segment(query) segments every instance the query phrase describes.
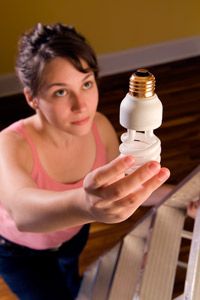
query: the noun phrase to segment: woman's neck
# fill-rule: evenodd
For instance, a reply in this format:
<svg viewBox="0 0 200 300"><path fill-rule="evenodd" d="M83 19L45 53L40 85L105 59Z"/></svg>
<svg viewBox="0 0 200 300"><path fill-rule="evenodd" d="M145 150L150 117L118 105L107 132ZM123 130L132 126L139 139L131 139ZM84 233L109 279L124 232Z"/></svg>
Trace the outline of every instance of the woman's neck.
<svg viewBox="0 0 200 300"><path fill-rule="evenodd" d="M70 134L59 129L44 121L36 114L37 115L31 116L32 117L26 119L25 124L28 128L32 129L38 136L46 142L47 142L57 147L65 147L72 143L76 142L78 140L82 137L78 137Z"/></svg>

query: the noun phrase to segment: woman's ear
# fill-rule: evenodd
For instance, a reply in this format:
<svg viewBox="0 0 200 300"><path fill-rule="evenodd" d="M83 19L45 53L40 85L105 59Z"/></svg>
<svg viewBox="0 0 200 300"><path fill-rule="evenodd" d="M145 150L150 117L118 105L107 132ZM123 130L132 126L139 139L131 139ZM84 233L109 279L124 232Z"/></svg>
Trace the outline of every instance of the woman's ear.
<svg viewBox="0 0 200 300"><path fill-rule="evenodd" d="M30 89L31 88L25 87L23 90L23 92L25 96L27 102L30 107L35 110L38 108L38 99L32 95L32 93Z"/></svg>

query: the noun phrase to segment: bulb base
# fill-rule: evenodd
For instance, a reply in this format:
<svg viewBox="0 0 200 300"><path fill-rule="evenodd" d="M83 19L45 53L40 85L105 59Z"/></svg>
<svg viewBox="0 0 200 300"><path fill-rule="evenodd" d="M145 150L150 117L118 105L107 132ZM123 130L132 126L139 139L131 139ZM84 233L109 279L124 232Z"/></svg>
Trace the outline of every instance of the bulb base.
<svg viewBox="0 0 200 300"><path fill-rule="evenodd" d="M148 70L144 69L139 69L134 73L131 75L129 82L129 94L134 97L144 99L144 98L148 98L154 96L155 92L155 79L154 75L149 72Z"/></svg>

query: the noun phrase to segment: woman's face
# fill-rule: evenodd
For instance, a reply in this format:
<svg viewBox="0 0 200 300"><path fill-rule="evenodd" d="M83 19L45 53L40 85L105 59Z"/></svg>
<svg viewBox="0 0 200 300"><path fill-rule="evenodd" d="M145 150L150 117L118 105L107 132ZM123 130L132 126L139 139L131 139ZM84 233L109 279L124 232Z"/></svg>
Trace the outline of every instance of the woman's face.
<svg viewBox="0 0 200 300"><path fill-rule="evenodd" d="M93 72L83 73L79 71L66 59L58 57L48 63L45 67L42 75L39 93L35 98L37 102L37 110L43 122L47 122L48 124L68 133L74 135L80 136L88 133L91 127L94 116L97 108L98 100L98 91L96 81ZM82 65L84 68L88 68L87 62L82 61Z"/></svg>

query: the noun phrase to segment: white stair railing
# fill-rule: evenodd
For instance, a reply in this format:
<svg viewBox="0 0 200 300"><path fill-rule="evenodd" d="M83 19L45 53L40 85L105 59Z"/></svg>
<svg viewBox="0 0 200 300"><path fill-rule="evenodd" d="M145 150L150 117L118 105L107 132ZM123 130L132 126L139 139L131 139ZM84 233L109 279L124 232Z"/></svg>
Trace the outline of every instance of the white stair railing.
<svg viewBox="0 0 200 300"><path fill-rule="evenodd" d="M200 208L198 211L193 230L193 233L184 230L184 225L186 213L186 208L190 201L198 198L200 194L200 165L176 187L162 202L158 207L154 207L145 215L141 221L122 241L106 254L99 258L98 262L85 273L83 283L77 300L171 300L172 297L177 265L183 264L187 270L184 294L175 299L194 300L200 299ZM192 239L188 264L179 262L178 259L180 248L182 238Z"/></svg>

